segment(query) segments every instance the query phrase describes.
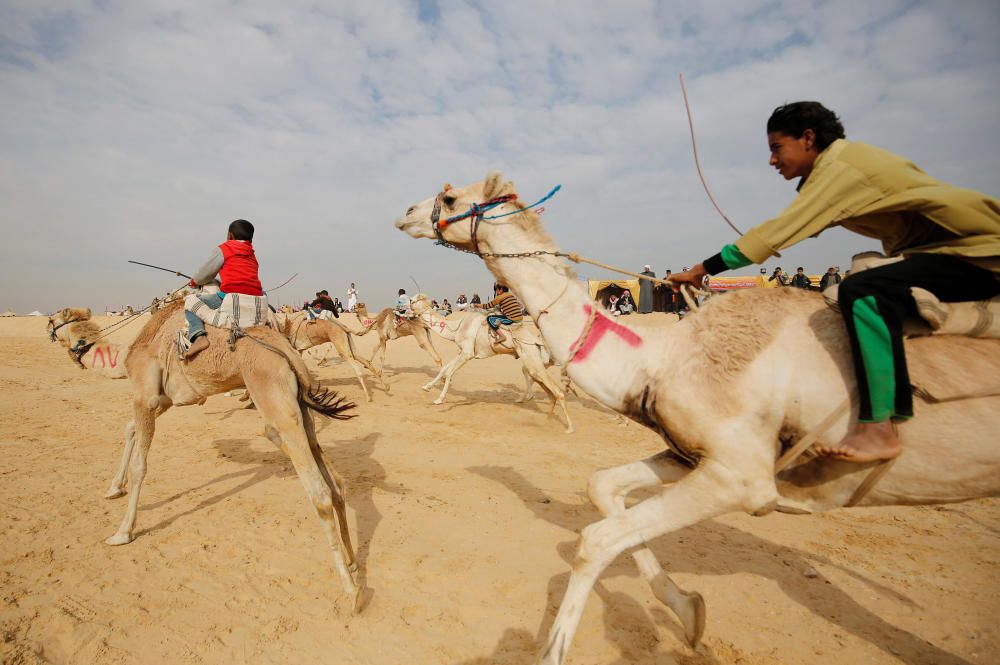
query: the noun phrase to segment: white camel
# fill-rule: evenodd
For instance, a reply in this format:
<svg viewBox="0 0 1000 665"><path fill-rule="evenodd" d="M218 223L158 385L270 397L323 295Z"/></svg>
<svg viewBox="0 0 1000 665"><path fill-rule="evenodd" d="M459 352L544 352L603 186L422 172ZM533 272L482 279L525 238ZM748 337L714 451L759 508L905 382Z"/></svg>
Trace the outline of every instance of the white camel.
<svg viewBox="0 0 1000 665"><path fill-rule="evenodd" d="M481 221L475 240L464 221L443 227L434 223L515 192L495 171L483 182L447 191L412 206L395 226L416 238L442 239L462 249L480 252L493 275L519 293L558 362L566 366L573 381L597 400L660 433L669 449L651 458L593 474L588 495L605 517L582 531L566 592L543 648L540 663L563 663L592 588L604 568L629 547L654 595L678 615L692 646L700 640L706 623L702 596L679 589L644 544L650 539L732 511L763 514L780 506L815 511L845 506L874 464L856 464L808 455L776 476L775 461L788 443L815 429L817 446L832 446L845 436L857 418L856 387L846 333L839 315L828 308L819 296L794 289L752 289L712 299L695 315L663 328L633 328L598 309L561 259L536 214L527 211L504 218L504 224ZM862 502L869 505L908 504L957 501L1000 494L1000 447L995 444L1000 426L1000 396L957 401L916 404L916 417L899 426L905 452ZM945 337L921 337L908 341L908 356L991 383L1000 375L1000 341ZM660 486L659 493L626 509L625 497L638 488ZM493 213L515 212L524 205L515 199L495 207ZM737 395L752 395L752 400L732 399ZM841 401L852 406L837 413Z"/></svg>
<svg viewBox="0 0 1000 665"><path fill-rule="evenodd" d="M428 328L444 338L453 341L459 348L459 353L450 362L443 366L433 380L421 387L427 392L443 378L444 384L440 394L433 404L443 404L453 376L467 361L474 359L483 359L498 355L513 355L521 360L525 387L524 392L517 402L528 401L534 399L534 382L538 382L552 400L550 415L554 412L557 405L561 407L566 421L566 434L574 431L568 412L564 393L548 374L546 368L554 364L551 355L540 336L530 329L522 327L508 330L506 334L509 340L502 344L496 342L490 337L485 314L472 310L461 319L449 322L434 310L426 295L418 294L411 299L411 309L427 324Z"/></svg>

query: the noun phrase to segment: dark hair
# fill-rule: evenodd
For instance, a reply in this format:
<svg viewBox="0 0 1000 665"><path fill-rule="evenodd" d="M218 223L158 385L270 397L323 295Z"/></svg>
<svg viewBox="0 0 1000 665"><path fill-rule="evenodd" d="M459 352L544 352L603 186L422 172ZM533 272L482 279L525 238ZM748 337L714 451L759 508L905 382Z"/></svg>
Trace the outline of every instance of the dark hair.
<svg viewBox="0 0 1000 665"><path fill-rule="evenodd" d="M405 289L401 289L403 288L399 289L398 295L404 295L405 293Z"/></svg>
<svg viewBox="0 0 1000 665"><path fill-rule="evenodd" d="M797 268L797 271L804 271L804 268L800 266L800 267Z"/></svg>
<svg viewBox="0 0 1000 665"><path fill-rule="evenodd" d="M812 129L816 137L816 145L819 150L824 150L836 139L846 138L844 128L836 114L818 102L810 101L801 101L783 105L774 110L767 122L767 133L778 132L797 138L801 138L805 130Z"/></svg>
<svg viewBox="0 0 1000 665"><path fill-rule="evenodd" d="M254 227L248 220L238 219L231 223L228 230L233 236L233 238L237 240L252 241L254 233Z"/></svg>
<svg viewBox="0 0 1000 665"><path fill-rule="evenodd" d="M325 289L320 292L322 295L329 295L327 290L326 291Z"/></svg>

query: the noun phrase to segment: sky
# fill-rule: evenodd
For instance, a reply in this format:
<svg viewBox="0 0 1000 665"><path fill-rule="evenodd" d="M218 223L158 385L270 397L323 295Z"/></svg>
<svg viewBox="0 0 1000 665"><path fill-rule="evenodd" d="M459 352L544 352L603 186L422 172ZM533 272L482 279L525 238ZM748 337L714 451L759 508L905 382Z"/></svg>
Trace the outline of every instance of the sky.
<svg viewBox="0 0 1000 665"><path fill-rule="evenodd" d="M563 184L541 217L560 248L636 271L650 263L657 275L699 262L737 237L712 208L696 175L678 75L685 74L704 174L723 210L742 231L783 211L796 189L769 167L764 123L776 105L804 99L819 100L839 114L849 137L903 154L935 177L996 196L1000 193L1000 2L929 2L897 0L636 2L546 1L463 2L366 0L357 2L3 0L0 17L0 310L48 312L66 306L144 306L184 280L126 262L131 259L191 274L225 238L228 222L241 217L253 222L263 287L273 288L297 272L296 280L271 294L272 303L298 303L322 288L344 300L351 281L371 308L390 305L400 287L452 300L459 292L487 294L493 281L480 260L410 238L391 225L410 205L437 193L445 182L464 186L500 169L528 202ZM834 229L784 252L764 266L820 273L874 243ZM585 267L582 277L613 278L611 273Z"/></svg>

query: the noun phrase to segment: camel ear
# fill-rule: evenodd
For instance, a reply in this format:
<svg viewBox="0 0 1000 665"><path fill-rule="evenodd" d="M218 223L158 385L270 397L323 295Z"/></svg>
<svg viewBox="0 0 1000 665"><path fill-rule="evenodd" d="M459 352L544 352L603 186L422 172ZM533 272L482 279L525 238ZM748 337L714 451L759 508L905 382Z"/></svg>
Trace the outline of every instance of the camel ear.
<svg viewBox="0 0 1000 665"><path fill-rule="evenodd" d="M82 310L83 318L87 319L91 319L92 317L91 309L90 308L86 308Z"/></svg>
<svg viewBox="0 0 1000 665"><path fill-rule="evenodd" d="M503 185L502 174L498 171L491 171L486 177L484 183L483 196L485 200L493 199L500 195Z"/></svg>
<svg viewBox="0 0 1000 665"><path fill-rule="evenodd" d="M59 313L63 320L65 320L69 318L70 312L70 308L64 308L64 309L59 312L61 313Z"/></svg>

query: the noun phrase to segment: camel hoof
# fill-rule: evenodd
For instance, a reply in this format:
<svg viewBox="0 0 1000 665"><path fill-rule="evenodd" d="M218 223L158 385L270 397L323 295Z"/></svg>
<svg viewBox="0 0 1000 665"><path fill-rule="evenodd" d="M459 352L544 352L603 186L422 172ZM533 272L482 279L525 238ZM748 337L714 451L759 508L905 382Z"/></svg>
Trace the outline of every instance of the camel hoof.
<svg viewBox="0 0 1000 665"><path fill-rule="evenodd" d="M684 592L690 601L682 613L684 615L679 615L684 626L685 638L692 649L697 648L703 636L706 626L706 606L703 598L698 592L688 593Z"/></svg>
<svg viewBox="0 0 1000 665"><path fill-rule="evenodd" d="M565 430L565 434L572 434L575 432L574 428L570 427L569 427Z"/></svg>
<svg viewBox="0 0 1000 665"><path fill-rule="evenodd" d="M103 497L106 499L114 499L119 498L127 494L127 490L124 488L110 488Z"/></svg>
<svg viewBox="0 0 1000 665"><path fill-rule="evenodd" d="M444 404L443 403L443 399L437 399L433 401L433 404L438 405Z"/></svg>
<svg viewBox="0 0 1000 665"><path fill-rule="evenodd" d="M366 587L359 587L355 595L352 611L353 616L359 615L367 606L373 594L372 590Z"/></svg>
<svg viewBox="0 0 1000 665"><path fill-rule="evenodd" d="M423 385L425 386L421 386L421 389L426 392L429 392L431 387L430 385Z"/></svg>
<svg viewBox="0 0 1000 665"><path fill-rule="evenodd" d="M106 539L105 542L106 544L114 546L127 544L133 541L133 537L129 534L123 534L117 533L112 536Z"/></svg>

